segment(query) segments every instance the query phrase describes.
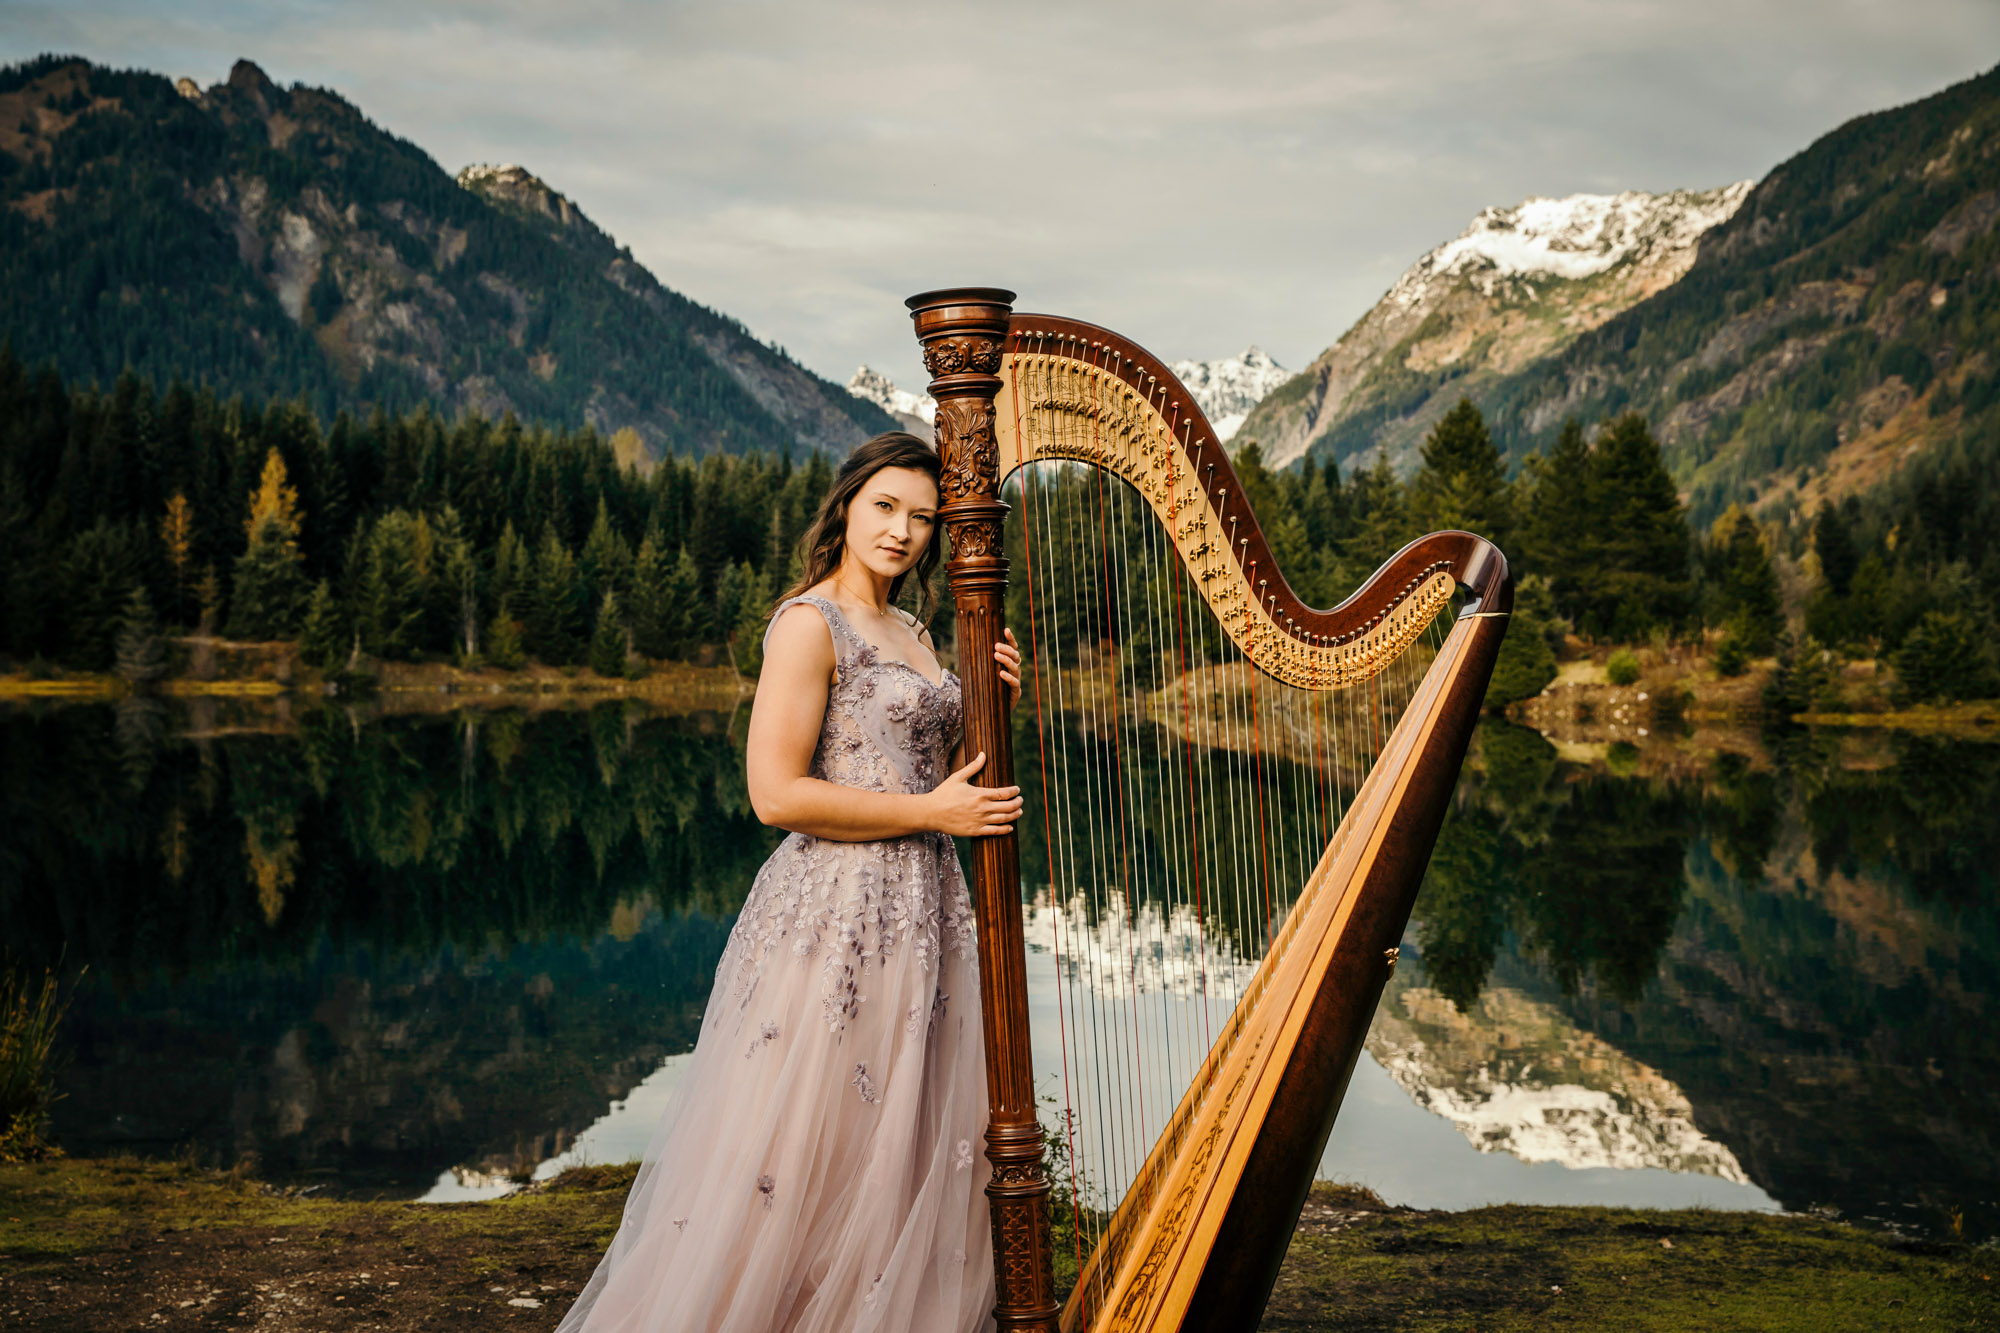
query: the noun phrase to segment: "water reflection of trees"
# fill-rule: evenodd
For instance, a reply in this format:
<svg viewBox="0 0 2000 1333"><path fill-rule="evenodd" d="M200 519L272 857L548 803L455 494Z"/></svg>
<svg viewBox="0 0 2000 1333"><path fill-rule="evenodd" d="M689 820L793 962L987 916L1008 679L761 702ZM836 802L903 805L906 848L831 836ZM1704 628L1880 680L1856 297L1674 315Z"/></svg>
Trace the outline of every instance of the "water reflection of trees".
<svg viewBox="0 0 2000 1333"><path fill-rule="evenodd" d="M311 710L293 725L271 710L196 725L157 704L0 715L0 926L10 952L88 972L67 1022L57 1136L73 1150L194 1151L224 1164L249 1155L270 1175L330 1177L345 1187L419 1192L447 1165L533 1165L694 1037L729 922L774 836L749 815L739 755L719 719L659 718L619 707L530 717L510 712L368 722L335 710Z"/></svg>
<svg viewBox="0 0 2000 1333"><path fill-rule="evenodd" d="M319 942L425 954L444 946L598 933L618 901L640 897L729 917L775 838L750 813L738 755L715 720L654 717L613 705L583 713L459 715L448 720L386 719L364 724L337 709L310 710L290 731L176 740L158 716L105 707L11 714L0 723L0 916L11 951L29 963L92 968L116 980L301 958Z"/></svg>
<svg viewBox="0 0 2000 1333"><path fill-rule="evenodd" d="M1436 846L1416 912L1416 933L1427 973L1439 990L1463 1009L1477 997L1509 935L1568 993L1589 976L1618 996L1635 995L1649 977L1673 926L1680 900L1682 851L1692 799L1673 785L1577 772L1558 763L1555 750L1535 732L1497 722L1484 724Z"/></svg>
<svg viewBox="0 0 2000 1333"><path fill-rule="evenodd" d="M1538 990L1563 1005L1577 1022L1670 1077L1691 1099L1698 1128L1732 1148L1753 1178L1791 1208L1826 1206L1926 1229L1941 1226L1954 1208L1982 1236L2000 1226L2000 1135L1990 1110L2000 1089L2000 1045L1991 1040L1991 1012L2000 998L2000 903L1994 866L2000 851L2000 747L1908 735L1803 734L1781 738L1763 763L1725 755L1701 768L1668 762L1656 772L1564 763L1534 732L1484 724L1434 855L1412 924L1429 982L1464 1007L1491 981Z"/></svg>

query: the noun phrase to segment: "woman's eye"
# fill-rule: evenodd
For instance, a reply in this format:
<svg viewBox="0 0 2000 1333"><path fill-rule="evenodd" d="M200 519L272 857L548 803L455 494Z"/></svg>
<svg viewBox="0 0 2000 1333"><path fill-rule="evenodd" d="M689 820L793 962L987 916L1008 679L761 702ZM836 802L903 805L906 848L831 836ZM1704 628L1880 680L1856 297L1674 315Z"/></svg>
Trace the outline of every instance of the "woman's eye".
<svg viewBox="0 0 2000 1333"><path fill-rule="evenodd" d="M878 500L875 507L884 512L888 512L891 508L890 502Z"/></svg>

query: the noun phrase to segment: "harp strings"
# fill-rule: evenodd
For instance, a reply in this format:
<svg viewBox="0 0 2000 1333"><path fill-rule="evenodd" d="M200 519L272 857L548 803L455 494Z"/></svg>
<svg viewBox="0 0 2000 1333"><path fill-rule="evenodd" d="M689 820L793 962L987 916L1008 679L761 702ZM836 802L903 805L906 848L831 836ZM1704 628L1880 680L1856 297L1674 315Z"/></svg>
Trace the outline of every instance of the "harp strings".
<svg viewBox="0 0 2000 1333"><path fill-rule="evenodd" d="M1124 479L1084 462L1038 461L1019 469L1010 483L1015 600L1009 611L1034 670L1016 751L1030 799L1021 859L1031 965L1050 980L1030 1003L1045 1122L1057 1155L1059 1267L1107 1283L1115 1266L1088 1263L1107 1237L1108 1222L1204 1065L1443 636L1437 625L1371 681L1335 691L1301 691L1257 670L1215 617L1168 529ZM1069 370L1059 356L1024 356L998 407L1011 413L1025 457L1098 456L1116 422L1101 376ZM1108 348L1076 352L1092 368Z"/></svg>

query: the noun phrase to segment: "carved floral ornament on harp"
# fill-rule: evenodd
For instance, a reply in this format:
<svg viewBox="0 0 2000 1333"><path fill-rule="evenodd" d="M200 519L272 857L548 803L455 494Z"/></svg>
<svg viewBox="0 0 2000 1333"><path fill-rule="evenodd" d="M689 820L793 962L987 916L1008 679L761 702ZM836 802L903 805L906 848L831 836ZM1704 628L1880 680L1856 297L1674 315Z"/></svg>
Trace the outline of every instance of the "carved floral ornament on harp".
<svg viewBox="0 0 2000 1333"><path fill-rule="evenodd" d="M924 364L933 377L970 373L990 375L996 373L1000 365L1002 352L1001 344L997 339L973 335L963 335L937 339L924 345Z"/></svg>
<svg viewBox="0 0 2000 1333"><path fill-rule="evenodd" d="M939 492L946 503L972 495L990 493L998 474L998 450L994 432L995 414L992 405L983 398L947 398L938 403L934 426L942 467Z"/></svg>
<svg viewBox="0 0 2000 1333"><path fill-rule="evenodd" d="M1443 561L1422 570L1403 587L1391 607L1359 630L1336 638L1306 630L1278 607L1269 572L1244 563L1247 546L1226 490L1210 491L1198 474L1201 450L1220 448L1183 427L1184 440L1169 426L1164 385L1143 393L1118 370L1094 362L1099 351L1079 345L1077 352L1014 351L1001 360L995 447L1014 464L1056 460L1087 462L1124 478L1144 497L1179 548L1190 576L1230 637L1259 668L1290 685L1309 690L1337 690L1369 680L1410 647L1448 604L1457 585ZM953 456L941 403L939 439L945 451L948 488Z"/></svg>

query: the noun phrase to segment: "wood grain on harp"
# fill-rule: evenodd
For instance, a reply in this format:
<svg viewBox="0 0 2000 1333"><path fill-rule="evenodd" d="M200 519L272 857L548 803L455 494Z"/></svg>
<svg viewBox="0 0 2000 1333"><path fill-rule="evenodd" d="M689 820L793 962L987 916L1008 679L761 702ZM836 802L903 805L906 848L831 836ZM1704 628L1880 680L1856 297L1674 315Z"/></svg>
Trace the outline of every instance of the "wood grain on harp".
<svg viewBox="0 0 2000 1333"><path fill-rule="evenodd" d="M988 1041L996 1316L1000 1329L1157 1331L1251 1327L1265 1303L1406 923L1507 623L1512 591L1504 556L1473 533L1433 533L1395 553L1338 607L1314 609L1293 591L1204 416L1166 366L1127 339L1073 319L1013 313L1010 292L966 287L910 299L933 382L961 640L990 642L1010 577L1021 580L1034 674L1034 773L1043 815L1028 911L1045 915L1056 980L1073 1286L1059 1314L1034 1102L1020 868L1013 836L976 849L982 1010ZM971 684L966 718L1009 773L1013 744L995 693ZM1001 484L1018 472L1018 554L1002 538ZM1461 586L1475 599L1439 631Z"/></svg>

